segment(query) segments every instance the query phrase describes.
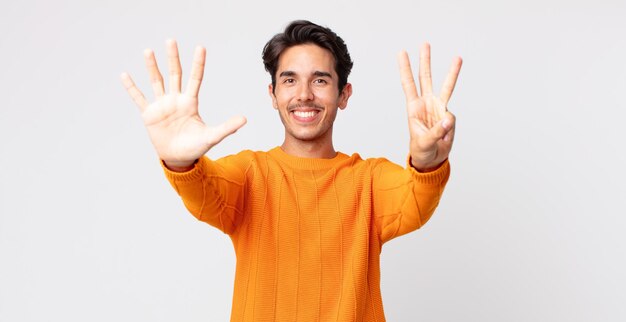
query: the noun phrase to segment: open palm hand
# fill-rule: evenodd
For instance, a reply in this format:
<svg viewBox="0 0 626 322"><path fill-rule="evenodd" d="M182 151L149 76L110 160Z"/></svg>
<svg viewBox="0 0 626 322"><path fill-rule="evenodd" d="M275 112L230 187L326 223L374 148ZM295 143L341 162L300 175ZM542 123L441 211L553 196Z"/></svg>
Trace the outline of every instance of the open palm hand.
<svg viewBox="0 0 626 322"><path fill-rule="evenodd" d="M425 43L420 50L419 79L421 96L418 93L407 52L401 52L398 57L402 86L406 97L408 121L410 136L410 153L412 166L421 171L429 171L435 169L447 159L451 149L454 137L455 123L455 116L446 109L455 86L462 63L460 58L455 58L449 72L439 96L435 96L432 91L432 80L430 66L430 45Z"/></svg>
<svg viewBox="0 0 626 322"><path fill-rule="evenodd" d="M165 93L163 78L158 68L153 51L147 49L144 53L146 63L155 97L154 102L149 103L128 74L124 73L121 77L124 86L141 111L144 124L157 153L167 166L175 170L183 170L188 168L212 147L244 125L246 121L244 117L235 117L224 123L215 127L208 127L198 114L198 95L203 76L206 53L205 48L199 47L195 50L191 74L185 91L181 93L181 82L182 74L177 45L174 40L168 40L167 45L169 68L169 92Z"/></svg>

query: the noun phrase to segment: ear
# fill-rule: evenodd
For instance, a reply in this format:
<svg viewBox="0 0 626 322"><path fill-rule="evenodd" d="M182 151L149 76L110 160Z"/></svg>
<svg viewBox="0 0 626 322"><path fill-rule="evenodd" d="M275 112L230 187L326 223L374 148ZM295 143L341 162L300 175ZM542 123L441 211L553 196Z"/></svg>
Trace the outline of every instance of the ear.
<svg viewBox="0 0 626 322"><path fill-rule="evenodd" d="M348 100L352 94L352 86L350 83L346 83L339 96L339 102L338 107L342 110L346 108L347 106Z"/></svg>
<svg viewBox="0 0 626 322"><path fill-rule="evenodd" d="M272 84L269 84L268 87L268 93L272 101L272 104L273 108L277 110L278 108L277 100L276 99L275 95L273 91L273 87Z"/></svg>

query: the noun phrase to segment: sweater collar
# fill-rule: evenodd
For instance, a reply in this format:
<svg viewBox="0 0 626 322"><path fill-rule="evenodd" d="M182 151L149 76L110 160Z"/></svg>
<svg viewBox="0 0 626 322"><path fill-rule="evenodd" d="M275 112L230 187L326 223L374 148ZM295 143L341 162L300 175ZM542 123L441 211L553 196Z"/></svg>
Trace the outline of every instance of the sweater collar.
<svg viewBox="0 0 626 322"><path fill-rule="evenodd" d="M275 147L269 151L270 156L287 165L290 167L299 169L308 170L322 170L329 169L335 166L345 160L349 158L349 156L341 152L337 152L336 156L332 158L328 159L320 158L304 158L290 155L285 152L279 147Z"/></svg>

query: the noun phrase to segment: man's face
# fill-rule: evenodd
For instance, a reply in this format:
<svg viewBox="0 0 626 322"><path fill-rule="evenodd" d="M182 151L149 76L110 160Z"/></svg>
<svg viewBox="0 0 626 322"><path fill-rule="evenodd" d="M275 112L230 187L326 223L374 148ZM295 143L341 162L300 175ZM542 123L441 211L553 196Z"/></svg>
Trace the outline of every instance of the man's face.
<svg viewBox="0 0 626 322"><path fill-rule="evenodd" d="M334 68L335 63L333 55L327 50L312 44L305 44L291 47L285 50L280 56L276 76L276 87L269 86L269 91L272 98L273 107L278 110L282 122L285 128L285 142L302 141L317 141L321 143L332 143L332 128L338 108L344 109L351 94L351 85L347 84L340 93L338 89L338 77Z"/></svg>

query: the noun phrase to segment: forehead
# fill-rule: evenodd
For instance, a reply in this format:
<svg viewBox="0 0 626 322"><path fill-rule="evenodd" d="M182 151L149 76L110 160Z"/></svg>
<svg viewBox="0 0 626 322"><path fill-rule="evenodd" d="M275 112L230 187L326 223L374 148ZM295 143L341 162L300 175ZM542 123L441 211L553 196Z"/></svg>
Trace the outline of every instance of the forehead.
<svg viewBox="0 0 626 322"><path fill-rule="evenodd" d="M279 57L277 73L279 76L281 72L290 71L297 73L307 74L319 71L330 73L334 76L337 76L334 69L335 61L331 52L314 44L303 44L290 47L282 52Z"/></svg>

